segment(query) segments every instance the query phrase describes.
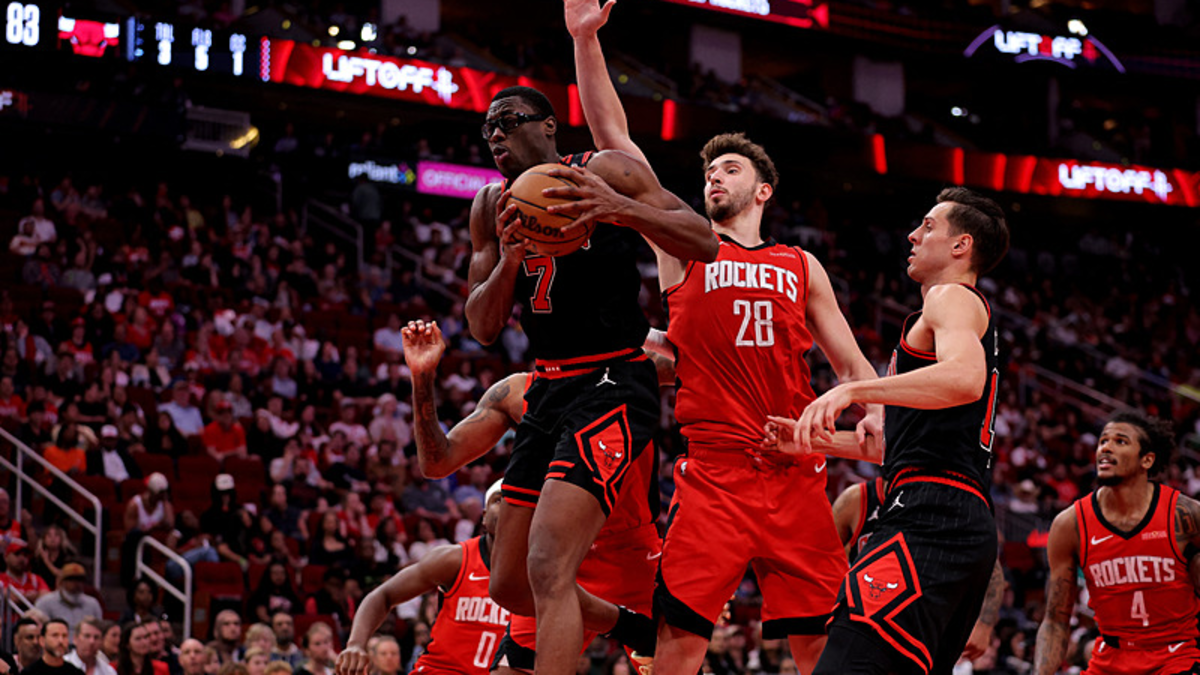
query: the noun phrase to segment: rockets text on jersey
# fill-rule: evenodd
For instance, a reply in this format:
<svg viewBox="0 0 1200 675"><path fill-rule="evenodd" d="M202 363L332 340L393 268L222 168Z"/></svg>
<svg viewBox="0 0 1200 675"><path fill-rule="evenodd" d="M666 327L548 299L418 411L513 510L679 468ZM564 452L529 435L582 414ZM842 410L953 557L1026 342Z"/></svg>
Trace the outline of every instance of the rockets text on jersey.
<svg viewBox="0 0 1200 675"><path fill-rule="evenodd" d="M750 249L727 237L722 237L717 260L710 263L689 263L683 281L664 292L669 318L668 339L677 347L676 374L680 383L675 412L691 445L740 450L758 445L767 415L796 417L814 397L809 369L804 356L814 342L807 325L808 261L804 251L769 241Z"/></svg>

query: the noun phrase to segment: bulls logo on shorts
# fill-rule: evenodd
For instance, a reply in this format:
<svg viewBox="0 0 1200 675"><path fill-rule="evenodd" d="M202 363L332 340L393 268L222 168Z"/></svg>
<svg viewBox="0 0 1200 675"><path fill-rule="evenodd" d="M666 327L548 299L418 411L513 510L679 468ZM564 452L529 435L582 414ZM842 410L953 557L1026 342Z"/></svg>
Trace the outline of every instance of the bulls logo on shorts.
<svg viewBox="0 0 1200 675"><path fill-rule="evenodd" d="M621 405L575 434L582 460L589 470L596 484L603 487L606 502L610 511L617 498L622 478L631 461L631 447L629 427L625 406Z"/></svg>
<svg viewBox="0 0 1200 675"><path fill-rule="evenodd" d="M899 652L907 657L925 665L926 671L932 667L932 660L927 647L898 625L895 619L904 609L921 597L922 593L911 555L902 534L898 534L887 541L863 553L846 578L846 596L850 619L870 625Z"/></svg>

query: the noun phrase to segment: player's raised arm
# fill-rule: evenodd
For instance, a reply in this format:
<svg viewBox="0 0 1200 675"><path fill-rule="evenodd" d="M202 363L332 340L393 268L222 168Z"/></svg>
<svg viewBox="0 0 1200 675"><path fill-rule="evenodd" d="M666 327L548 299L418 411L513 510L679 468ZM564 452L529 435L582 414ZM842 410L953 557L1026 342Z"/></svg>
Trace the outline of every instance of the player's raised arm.
<svg viewBox="0 0 1200 675"><path fill-rule="evenodd" d="M609 150L596 154L586 168L564 167L551 170L548 175L566 178L577 184L572 187L551 188L543 191L544 196L576 200L571 202L548 207L546 211L577 219L565 231L596 221L612 222L636 230L655 247L680 260L695 260L710 262L716 259L719 243L712 231L707 219L694 211L677 196L663 188L649 166L623 151Z"/></svg>
<svg viewBox="0 0 1200 675"><path fill-rule="evenodd" d="M414 405L414 430L418 459L423 474L432 479L438 479L449 475L488 452L508 430L515 428L517 421L513 416L513 409L519 410L528 375L523 373L511 375L493 384L487 391L472 413L453 427L448 433L443 433L437 417L434 386L438 364L446 346L437 323L410 322L402 332L405 359L412 373Z"/></svg>
<svg viewBox="0 0 1200 675"><path fill-rule="evenodd" d="M618 95L612 83L597 33L605 25L617 0L609 0L602 5L595 0L563 0L566 26L573 39L576 76L583 111L597 149L602 150L620 150L649 165L647 158L630 137L626 115Z"/></svg>
<svg viewBox="0 0 1200 675"><path fill-rule="evenodd" d="M472 252L468 275L469 296L465 306L465 313L472 336L484 345L492 344L496 340L512 313L514 283L525 256L524 244L514 236L511 226L516 215L515 205L505 208L506 197L500 185L488 185L480 190L473 201L469 222L472 245ZM498 232L497 222L506 225L505 229Z"/></svg>
<svg viewBox="0 0 1200 675"><path fill-rule="evenodd" d="M1052 523L1047 548L1050 575L1047 584L1047 598L1045 616L1037 634L1036 651L1036 675L1055 675L1064 662L1070 637L1070 623L1078 594L1076 571L1078 564L1078 527L1075 511L1072 507L1061 512Z"/></svg>
<svg viewBox="0 0 1200 675"><path fill-rule="evenodd" d="M418 562L405 568L369 593L357 608L345 650L338 656L335 668L336 675L366 675L370 672L371 660L366 648L368 640L382 624L391 609L408 600L439 588L450 588L458 576L463 560L463 548L460 544L436 547Z"/></svg>

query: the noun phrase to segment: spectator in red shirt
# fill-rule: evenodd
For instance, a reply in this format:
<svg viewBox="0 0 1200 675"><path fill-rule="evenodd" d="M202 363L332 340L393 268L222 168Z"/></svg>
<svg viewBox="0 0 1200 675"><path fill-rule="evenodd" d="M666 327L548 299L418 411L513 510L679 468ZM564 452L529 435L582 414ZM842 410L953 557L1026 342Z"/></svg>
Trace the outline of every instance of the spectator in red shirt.
<svg viewBox="0 0 1200 675"><path fill-rule="evenodd" d="M23 596L32 603L45 594L50 592L50 588L44 580L30 570L31 553L26 541L19 539L13 539L6 548L5 557L7 568L5 572L0 573L0 587L7 587Z"/></svg>
<svg viewBox="0 0 1200 675"><path fill-rule="evenodd" d="M2 376L0 380L0 421L7 419L19 422L26 417L26 405L22 398L16 394L12 376Z"/></svg>
<svg viewBox="0 0 1200 675"><path fill-rule="evenodd" d="M141 352L147 352L153 343L156 335L156 323L144 307L138 306L133 311L131 319L127 325L127 340Z"/></svg>
<svg viewBox="0 0 1200 675"><path fill-rule="evenodd" d="M215 404L216 414L216 419L203 428L202 439L207 453L219 462L232 455L243 459L247 457L246 433L240 422L235 421L233 415L232 404L227 400L223 398Z"/></svg>
<svg viewBox="0 0 1200 675"><path fill-rule="evenodd" d="M140 293L137 300L139 305L146 308L153 317L160 320L174 312L175 304L172 296L162 288L159 279L155 278L149 282L148 288Z"/></svg>

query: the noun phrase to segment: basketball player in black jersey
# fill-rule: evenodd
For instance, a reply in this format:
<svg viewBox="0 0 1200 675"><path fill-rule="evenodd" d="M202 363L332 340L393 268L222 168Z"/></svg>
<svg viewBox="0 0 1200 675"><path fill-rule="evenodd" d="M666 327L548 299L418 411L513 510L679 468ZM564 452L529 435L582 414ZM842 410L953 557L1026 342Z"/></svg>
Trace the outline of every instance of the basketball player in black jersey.
<svg viewBox="0 0 1200 675"><path fill-rule="evenodd" d="M845 489L833 503L832 512L839 536L843 543L850 563L854 563L874 531L885 506L885 484L881 476L872 480L854 484ZM983 606L963 652L963 658L973 660L983 655L991 644L994 627L998 620L1000 607L1006 586L1002 567L998 559L994 566Z"/></svg>
<svg viewBox="0 0 1200 675"><path fill-rule="evenodd" d="M995 401L999 373L996 328L988 303L974 286L979 276L995 267L1007 250L1009 238L1004 212L993 201L960 187L941 191L934 206L909 236L908 276L922 285L923 308L906 319L886 378L843 383L822 395L805 410L793 431L797 450L810 453L813 440L833 433L836 419L850 404L885 404L885 503L875 530L842 583L826 647L814 672L818 674L879 673L951 673L979 613L997 555L997 535L989 496Z"/></svg>
<svg viewBox="0 0 1200 675"><path fill-rule="evenodd" d="M637 302L641 284L635 257L641 238L681 259L715 260L718 244L705 219L660 185L648 165L622 152L611 151L559 157L555 137L557 122L547 97L533 89L515 86L495 94L482 129L498 169L509 182L534 165L561 162L565 167L551 171L579 184L556 195L577 200L556 212L598 226L582 249L558 258L528 256L516 228L520 217L501 186L487 186L475 197L470 220L472 247L466 314L473 337L487 345L495 341L511 315L514 301L521 305L521 319L539 375L526 396L527 404L503 487L504 498L492 560L491 596L513 613L537 616L537 672L549 675L574 673L585 623L630 645L631 617L578 592L575 579L580 564L622 490L626 468L650 445L660 412L655 367L640 349L649 326ZM648 629L648 642L637 650L653 649L653 628Z"/></svg>

